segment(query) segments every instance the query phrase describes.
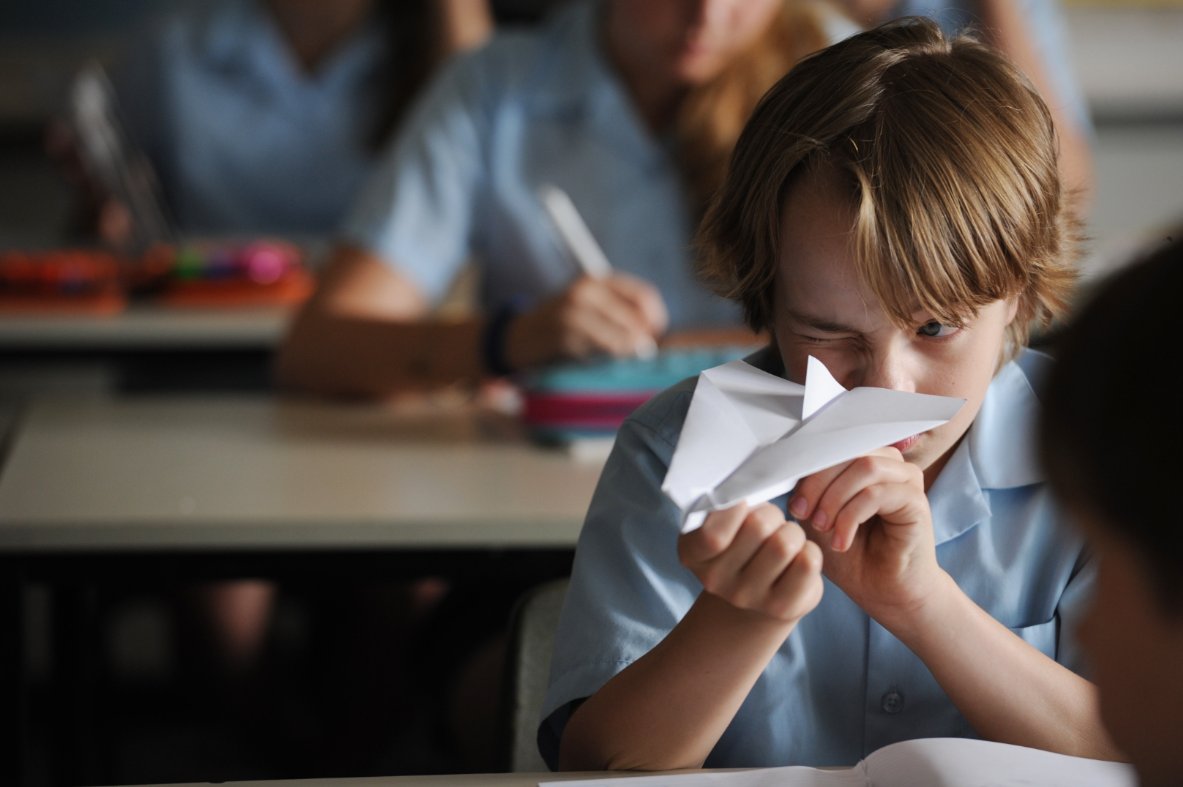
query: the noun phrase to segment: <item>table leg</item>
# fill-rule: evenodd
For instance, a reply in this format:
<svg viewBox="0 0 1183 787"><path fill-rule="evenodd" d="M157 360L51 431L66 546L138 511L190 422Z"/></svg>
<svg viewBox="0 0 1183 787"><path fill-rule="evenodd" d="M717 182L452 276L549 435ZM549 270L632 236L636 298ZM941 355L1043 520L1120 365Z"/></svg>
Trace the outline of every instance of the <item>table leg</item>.
<svg viewBox="0 0 1183 787"><path fill-rule="evenodd" d="M0 783L27 785L27 756L29 740L28 676L25 658L26 625L24 605L24 579L18 568L7 561L0 561Z"/></svg>
<svg viewBox="0 0 1183 787"><path fill-rule="evenodd" d="M105 782L97 737L102 735L96 711L99 677L102 672L104 659L101 618L102 613L97 590L92 584L62 586L55 595L54 624L54 674L57 686L54 739L59 751L53 759L63 766L54 776L57 782L63 784L92 784Z"/></svg>

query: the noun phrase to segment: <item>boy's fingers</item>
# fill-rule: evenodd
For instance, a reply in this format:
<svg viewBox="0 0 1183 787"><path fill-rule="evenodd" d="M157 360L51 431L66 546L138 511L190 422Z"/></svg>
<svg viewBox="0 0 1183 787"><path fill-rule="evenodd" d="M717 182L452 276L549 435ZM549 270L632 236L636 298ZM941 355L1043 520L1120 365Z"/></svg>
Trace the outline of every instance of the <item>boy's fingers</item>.
<svg viewBox="0 0 1183 787"><path fill-rule="evenodd" d="M819 501L828 487L845 469L850 462L845 462L817 472L803 478L797 484L788 502L788 511L798 522L805 523L811 520L814 515Z"/></svg>
<svg viewBox="0 0 1183 787"><path fill-rule="evenodd" d="M903 461L899 451L891 447L877 450L810 476L800 482L790 503L790 511L801 522L807 521L815 529L823 532L832 528L838 511L863 488L874 483L907 481L912 475L910 468L915 467ZM807 509L809 513L799 516L797 512Z"/></svg>
<svg viewBox="0 0 1183 787"><path fill-rule="evenodd" d="M816 607L822 597L823 587L821 576L823 557L821 549L813 541L806 541L794 559L773 585L768 604L768 612L782 620L798 620Z"/></svg>
<svg viewBox="0 0 1183 787"><path fill-rule="evenodd" d="M752 606L763 603L768 596L773 586L790 564L796 559L807 540L804 531L798 524L790 522L781 522L774 532L765 539L750 560L741 568L742 585L745 589L744 598L738 600L746 602L743 606Z"/></svg>
<svg viewBox="0 0 1183 787"><path fill-rule="evenodd" d="M709 513L702 526L690 533L682 535L678 541L679 556L683 564L689 566L699 565L715 558L731 545L747 512L747 504L741 503L730 508Z"/></svg>
<svg viewBox="0 0 1183 787"><path fill-rule="evenodd" d="M773 506L765 504L747 511L729 544L712 558L700 564L697 573L705 588L714 593L729 597L734 603L736 593L746 585L744 570L763 547L765 543L784 523L783 514Z"/></svg>

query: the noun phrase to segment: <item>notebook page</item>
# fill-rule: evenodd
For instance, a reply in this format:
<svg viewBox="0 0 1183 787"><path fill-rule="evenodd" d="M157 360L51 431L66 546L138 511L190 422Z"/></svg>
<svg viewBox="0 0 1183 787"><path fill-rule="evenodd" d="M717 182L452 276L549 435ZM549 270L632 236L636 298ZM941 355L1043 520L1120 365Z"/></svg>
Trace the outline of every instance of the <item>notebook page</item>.
<svg viewBox="0 0 1183 787"><path fill-rule="evenodd" d="M724 772L682 773L676 774L553 782L540 782L538 787L872 787L860 765L853 768L825 770L802 766L794 766Z"/></svg>
<svg viewBox="0 0 1183 787"><path fill-rule="evenodd" d="M865 761L870 783L876 787L1040 787L1137 787L1135 772L1130 765L1067 756L1018 746L968 739L936 738L906 741L884 747L871 754Z"/></svg>

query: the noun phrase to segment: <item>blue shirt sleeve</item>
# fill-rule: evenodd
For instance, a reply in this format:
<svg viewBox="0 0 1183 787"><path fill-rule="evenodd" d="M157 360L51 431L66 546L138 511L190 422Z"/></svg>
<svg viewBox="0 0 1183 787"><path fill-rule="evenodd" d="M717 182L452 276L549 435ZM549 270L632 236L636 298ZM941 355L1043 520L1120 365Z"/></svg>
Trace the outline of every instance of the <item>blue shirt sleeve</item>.
<svg viewBox="0 0 1183 787"><path fill-rule="evenodd" d="M643 417L635 416L623 425L594 495L577 548L577 558L557 631L548 692L543 706L539 742L540 751L552 768L557 764L559 741L574 703L593 694L610 679L659 643L686 613L702 588L696 579L676 558L681 512L660 490L674 445L664 424L680 424L691 396L682 386L646 406Z"/></svg>
<svg viewBox="0 0 1183 787"><path fill-rule="evenodd" d="M441 72L413 108L346 221L341 238L375 254L409 278L431 301L441 298L468 255L475 212L489 173L483 152L488 124L482 118L481 58L479 54L455 59Z"/></svg>

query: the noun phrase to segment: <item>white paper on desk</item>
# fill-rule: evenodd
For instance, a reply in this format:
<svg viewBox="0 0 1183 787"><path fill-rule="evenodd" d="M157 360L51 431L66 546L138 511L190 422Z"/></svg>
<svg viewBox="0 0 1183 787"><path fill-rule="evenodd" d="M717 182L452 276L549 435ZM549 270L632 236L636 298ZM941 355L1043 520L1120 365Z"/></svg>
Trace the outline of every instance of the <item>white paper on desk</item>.
<svg viewBox="0 0 1183 787"><path fill-rule="evenodd" d="M768 501L792 489L799 478L948 422L964 403L963 399L864 387L845 390L818 359L809 357L805 385L796 384L760 370L743 361L736 361L701 372L662 490L684 511L683 533L699 527L708 512L744 502L752 504Z"/></svg>
<svg viewBox="0 0 1183 787"><path fill-rule="evenodd" d="M749 770L667 774L647 776L624 776L617 778L607 778L569 781L540 781L538 787L871 787L862 769L823 770L805 766L786 766L782 767Z"/></svg>
<svg viewBox="0 0 1183 787"><path fill-rule="evenodd" d="M647 776L539 783L540 787L1065 787L1137 787L1136 775L1131 765L1069 756L1018 746L971 739L932 738L902 741L880 748L852 767L829 769L794 766L732 771L687 772Z"/></svg>

